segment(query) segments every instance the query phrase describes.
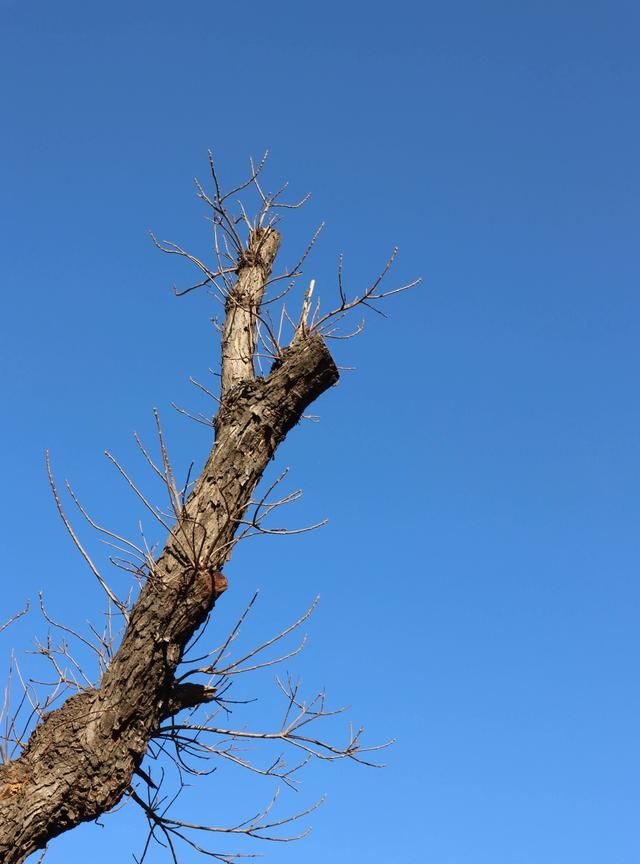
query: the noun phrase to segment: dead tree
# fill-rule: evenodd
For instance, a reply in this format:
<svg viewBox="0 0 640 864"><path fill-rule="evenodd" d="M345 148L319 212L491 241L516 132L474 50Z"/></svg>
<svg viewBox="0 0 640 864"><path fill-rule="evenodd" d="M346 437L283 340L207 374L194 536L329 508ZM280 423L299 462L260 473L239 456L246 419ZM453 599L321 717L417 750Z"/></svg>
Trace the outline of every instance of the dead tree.
<svg viewBox="0 0 640 864"><path fill-rule="evenodd" d="M151 504L118 461L110 459L166 532L166 543L160 554L97 525L68 488L83 517L115 546L128 553L112 561L133 574L134 596L124 600L116 595L81 544L66 513L49 467L55 500L68 531L106 593L109 610L107 629L90 642L100 665L95 684L74 659L68 644L73 638L88 639L43 615L64 638L37 645L56 673L46 698L12 666L12 678L20 678L22 690L18 711L12 714L5 698L5 734L0 767L0 862L18 864L62 833L103 814L125 799L139 804L148 818L150 840L161 839L176 862L175 842L178 838L222 861L234 861L236 856L203 847L191 832L219 832L269 839L282 827L305 813L276 819L269 806L249 822L223 828L177 820L162 809L158 783L141 763L170 749L178 771L189 771L188 757L194 754L229 759L250 770L289 782L300 764L288 768L281 758L264 768L248 761L235 746L240 739L274 740L299 752L303 763L310 758L368 760L358 732L349 735L346 744L337 746L309 731L309 724L329 715L322 693L307 704L293 681L277 678L286 702L285 718L280 729L253 732L226 728L219 716L232 675L272 665L297 651L274 658L258 656L292 632L307 616L242 657L230 661L227 651L237 630L217 650L191 662L185 652L228 584L222 571L236 542L251 533L272 531L263 522L274 509L296 496L272 500L273 488L257 500L254 492L279 445L316 398L338 381L339 372L327 346L327 338L345 338L339 323L356 307L375 307L379 300L411 286L382 291L381 283L395 257L395 250L379 277L366 290L349 297L343 285L341 260L338 269L339 303L323 315L309 283L298 315L291 317L283 304L275 322L269 311L293 286L319 232L313 238L297 265L281 275L271 275L280 243L279 216L289 205L263 190L261 174L265 162L251 166L246 182L224 193L210 153L211 193L197 182L198 195L211 211L214 265L209 265L177 245L152 239L163 252L185 258L200 272L197 282L176 294L207 287L222 303L220 388L215 418L195 417L214 429L214 442L199 478L177 485L157 416L160 457L155 461L142 442L138 443L151 468L164 483L169 503L168 514ZM239 198L253 193L258 204L252 219ZM192 712L200 705L213 709L200 718Z"/></svg>

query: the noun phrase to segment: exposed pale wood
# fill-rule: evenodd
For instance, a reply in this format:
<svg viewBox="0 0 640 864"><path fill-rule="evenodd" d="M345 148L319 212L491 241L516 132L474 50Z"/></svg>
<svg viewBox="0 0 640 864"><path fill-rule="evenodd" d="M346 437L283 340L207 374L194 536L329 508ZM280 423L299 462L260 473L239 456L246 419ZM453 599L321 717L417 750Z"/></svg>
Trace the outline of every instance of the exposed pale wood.
<svg viewBox="0 0 640 864"><path fill-rule="evenodd" d="M264 295L265 286L280 244L280 233L272 228L254 230L240 265L237 282L227 297L225 308L226 312L222 338L222 391L223 397L228 394L233 386L239 383L251 380L254 374L254 359L256 344L256 334L257 314Z"/></svg>

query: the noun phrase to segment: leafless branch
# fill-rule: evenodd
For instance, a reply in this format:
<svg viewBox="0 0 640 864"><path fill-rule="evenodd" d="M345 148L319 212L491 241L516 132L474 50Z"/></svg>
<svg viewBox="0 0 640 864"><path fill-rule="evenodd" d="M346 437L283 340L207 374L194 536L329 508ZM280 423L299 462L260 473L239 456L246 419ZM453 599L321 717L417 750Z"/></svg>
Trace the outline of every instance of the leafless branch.
<svg viewBox="0 0 640 864"><path fill-rule="evenodd" d="M6 629L14 622L27 614L29 610L30 606L28 600L24 609L15 614L10 618L6 622L0 626L0 634Z"/></svg>
<svg viewBox="0 0 640 864"><path fill-rule="evenodd" d="M398 249L396 245L379 275L373 282L362 294L354 296L351 300L348 299L343 284L343 256L339 256L338 273L338 288L341 302L338 306L313 323L313 331L325 334L328 323L359 306L365 306L379 314L383 314L373 303L413 288L421 282L420 278L414 280L401 286L385 291L380 291L379 288L386 275L392 266L398 254ZM361 326L351 336L361 332Z"/></svg>
<svg viewBox="0 0 640 864"><path fill-rule="evenodd" d="M109 587L103 578L77 537L65 513L61 503L53 477L48 451L46 451L46 465L51 488L58 511L66 528L74 543L108 597L116 606L120 611L124 618L128 621L128 613L126 607L116 596Z"/></svg>

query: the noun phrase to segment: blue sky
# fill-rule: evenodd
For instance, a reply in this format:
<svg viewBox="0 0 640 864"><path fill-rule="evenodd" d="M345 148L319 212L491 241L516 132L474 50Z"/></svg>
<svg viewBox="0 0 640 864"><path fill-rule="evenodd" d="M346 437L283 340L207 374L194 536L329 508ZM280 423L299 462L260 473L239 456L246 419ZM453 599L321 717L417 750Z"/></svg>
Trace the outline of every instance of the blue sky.
<svg viewBox="0 0 640 864"><path fill-rule="evenodd" d="M203 379L217 359L212 300L205 295L174 299L169 285L191 275L150 247L147 229L206 255L208 228L192 189L193 176L206 177L206 150L214 147L224 177L240 179L248 156L270 148L269 183L290 179L292 194L314 193L307 209L286 219L282 262L291 261L321 219L327 229L306 271L328 305L335 296L336 255L344 251L347 281L354 291L377 272L395 242L401 247L396 282L423 275L422 287L388 304L389 321L372 315L361 338L335 347L340 364L355 367L314 409L322 421L295 429L278 460L306 496L290 515L291 525L331 518L323 532L292 539L255 540L237 552L228 570L232 588L217 607L211 640L219 638L258 586L263 593L247 641L288 623L320 592L306 654L291 664L310 692L325 684L335 704L347 702L374 742L397 736L383 773L339 764L312 769L301 791L283 802L283 812L330 793L303 845L261 847L268 861L470 864L638 864L640 775L638 665L640 466L638 376L639 8L632 2L290 3L84 3L4 2L0 3L2 233L4 298L0 343L5 415L2 460L3 618L43 589L51 614L74 626L101 619L101 597L63 533L48 490L43 453L49 447L57 475L69 478L93 514L116 529L135 533L140 511L101 454L109 448L143 478L131 435L152 435L152 407L159 407L177 465L204 458L208 433L172 413L170 401L202 410L187 376ZM53 842L46 863L126 861L145 839L139 817L130 807ZM179 813L221 821L245 818L268 799L273 788L225 767L193 789ZM35 612L0 637L3 663L15 648L27 673L36 666L26 651L47 628ZM271 715L271 677L257 684L256 719Z"/></svg>

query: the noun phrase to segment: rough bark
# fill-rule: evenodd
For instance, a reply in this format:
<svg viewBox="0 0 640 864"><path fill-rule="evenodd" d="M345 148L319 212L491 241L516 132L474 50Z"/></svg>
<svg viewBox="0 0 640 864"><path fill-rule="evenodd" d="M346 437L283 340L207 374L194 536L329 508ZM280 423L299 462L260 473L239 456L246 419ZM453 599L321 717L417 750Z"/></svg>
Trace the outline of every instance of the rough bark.
<svg viewBox="0 0 640 864"><path fill-rule="evenodd" d="M182 709L213 698L204 686L176 687L174 674L188 640L203 622L226 584L220 572L228 557L236 530L253 492L274 452L311 402L338 380L338 371L320 335L298 338L283 352L266 378L254 376L256 322L264 290L280 241L274 229L255 230L238 265L237 282L227 301L222 350L222 403L215 421L216 441L184 510L138 597L119 648L98 687L72 697L39 724L19 758L0 767L0 861L4 864L19 864L54 837L111 809L125 795L160 721Z"/></svg>

